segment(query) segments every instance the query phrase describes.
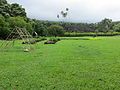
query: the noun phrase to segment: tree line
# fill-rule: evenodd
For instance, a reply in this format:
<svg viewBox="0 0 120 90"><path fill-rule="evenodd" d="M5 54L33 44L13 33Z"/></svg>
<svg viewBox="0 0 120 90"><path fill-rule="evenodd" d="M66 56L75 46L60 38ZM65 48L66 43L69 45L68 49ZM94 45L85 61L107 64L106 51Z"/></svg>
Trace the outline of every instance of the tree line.
<svg viewBox="0 0 120 90"><path fill-rule="evenodd" d="M63 22L46 21L45 21L33 19L28 18L26 13L25 8L24 8L20 5L16 3L10 4L5 0L0 0L0 39L5 39L16 26L22 28L26 28L33 36L35 31L39 36L64 36L66 32L67 33L99 33L106 33L111 32L111 35L114 32L120 32L120 22L114 22L110 19L104 18L101 22L95 23L79 23Z"/></svg>
<svg viewBox="0 0 120 90"><path fill-rule="evenodd" d="M97 23L79 23L63 22L54 22L46 21L36 20L34 19L35 24L34 31L35 31L41 36L48 36L46 35L50 36L49 35L48 33L52 32L53 29L53 36L55 31L54 29L55 27L53 26L58 26L58 28L55 28L59 30L60 26L61 28L62 26L63 30L61 30L61 35L58 31L58 35L57 33L58 37L60 35L64 36L66 33L70 35L72 32L75 36L75 32L78 36L79 33L82 33L83 37L84 35L87 36L85 35L90 35L91 33L91 36L94 32L94 34L98 34L99 32L99 37L101 32L102 35L100 36L104 36L104 33L106 37L108 35L110 36L110 34L112 35L116 35L120 34L119 31L120 33L120 22L113 22L112 19L108 19L106 18L101 21ZM49 31L49 27L51 27L51 31ZM108 34L105 33L110 33ZM86 33L88 34L86 34L85 33Z"/></svg>

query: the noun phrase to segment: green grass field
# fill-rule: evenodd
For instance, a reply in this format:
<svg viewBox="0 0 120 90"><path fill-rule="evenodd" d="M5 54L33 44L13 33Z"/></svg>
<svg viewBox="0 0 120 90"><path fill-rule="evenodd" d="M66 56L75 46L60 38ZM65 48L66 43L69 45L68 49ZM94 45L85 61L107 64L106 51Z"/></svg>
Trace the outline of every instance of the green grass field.
<svg viewBox="0 0 120 90"><path fill-rule="evenodd" d="M99 37L99 39L81 40L63 40L54 45L44 45L43 42L38 43L33 47L36 47L36 49L30 52L24 52L18 48L22 48L18 41L16 43L14 49L13 49L6 51L0 51L0 90L55 90L107 90L120 90L120 37Z"/></svg>

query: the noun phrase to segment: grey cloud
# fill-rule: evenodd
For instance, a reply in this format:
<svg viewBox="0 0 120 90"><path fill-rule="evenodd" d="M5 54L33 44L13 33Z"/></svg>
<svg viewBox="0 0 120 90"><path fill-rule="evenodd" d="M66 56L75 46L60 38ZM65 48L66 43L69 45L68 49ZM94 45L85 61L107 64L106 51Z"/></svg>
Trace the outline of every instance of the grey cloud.
<svg viewBox="0 0 120 90"><path fill-rule="evenodd" d="M67 6L70 10L68 16L66 19L66 21L79 22L97 22L104 18L110 18L114 20L115 21L120 20L120 1L118 0L8 0L8 2L13 3L18 3L22 5L25 7L28 14L28 17L32 18L36 18L39 19L56 21L58 20L56 16L56 15L60 13L60 11L65 9Z"/></svg>

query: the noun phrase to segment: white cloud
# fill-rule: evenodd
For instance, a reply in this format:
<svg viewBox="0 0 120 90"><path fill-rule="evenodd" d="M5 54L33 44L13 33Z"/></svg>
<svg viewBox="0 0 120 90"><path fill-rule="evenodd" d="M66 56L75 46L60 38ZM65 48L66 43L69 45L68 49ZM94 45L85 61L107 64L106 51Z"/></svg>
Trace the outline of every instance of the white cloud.
<svg viewBox="0 0 120 90"><path fill-rule="evenodd" d="M68 21L85 22L95 22L99 21L104 18L110 18L114 20L120 20L120 0L28 0L30 1L26 0L8 0L8 1L13 3L14 2L18 3L22 5L24 6L22 7L25 7L29 17L33 18L49 20L57 20L56 16L59 12L67 7L70 9L69 14L67 19Z"/></svg>

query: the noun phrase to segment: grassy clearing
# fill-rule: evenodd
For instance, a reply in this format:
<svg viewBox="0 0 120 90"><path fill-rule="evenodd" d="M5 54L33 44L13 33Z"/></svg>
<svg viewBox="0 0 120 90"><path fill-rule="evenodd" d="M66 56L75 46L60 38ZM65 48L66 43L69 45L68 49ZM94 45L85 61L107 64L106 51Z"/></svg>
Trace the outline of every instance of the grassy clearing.
<svg viewBox="0 0 120 90"><path fill-rule="evenodd" d="M99 37L99 39L93 40L63 40L54 45L44 45L43 42L37 43L36 48L34 51L28 52L24 52L20 50L21 46L18 41L14 48L14 49L9 50L4 52L0 51L0 90L30 90L36 90L40 89L45 90L53 90L51 89L60 90L119 90L120 86L120 37Z"/></svg>

